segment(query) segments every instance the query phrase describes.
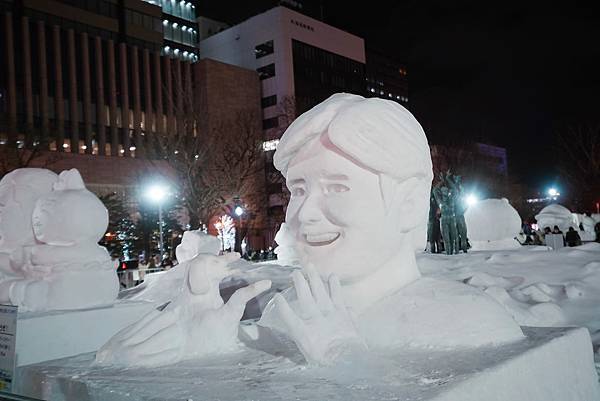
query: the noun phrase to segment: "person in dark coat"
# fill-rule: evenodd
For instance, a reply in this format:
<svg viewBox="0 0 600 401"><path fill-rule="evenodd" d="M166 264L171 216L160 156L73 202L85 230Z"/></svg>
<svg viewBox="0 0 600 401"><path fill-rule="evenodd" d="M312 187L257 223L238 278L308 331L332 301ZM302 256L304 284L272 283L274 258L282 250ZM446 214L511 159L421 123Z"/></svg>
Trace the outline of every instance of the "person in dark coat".
<svg viewBox="0 0 600 401"><path fill-rule="evenodd" d="M569 227L569 229L565 236L565 240L568 246L571 247L581 245L581 239L578 233L573 227Z"/></svg>

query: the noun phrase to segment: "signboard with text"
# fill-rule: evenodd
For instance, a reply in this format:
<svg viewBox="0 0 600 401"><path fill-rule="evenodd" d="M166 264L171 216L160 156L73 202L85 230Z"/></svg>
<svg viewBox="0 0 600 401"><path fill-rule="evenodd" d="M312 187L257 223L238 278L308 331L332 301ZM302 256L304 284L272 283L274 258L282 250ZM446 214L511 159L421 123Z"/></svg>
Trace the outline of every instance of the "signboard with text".
<svg viewBox="0 0 600 401"><path fill-rule="evenodd" d="M16 340L17 318L17 307L10 305L0 305L0 390L10 392L13 386L13 381L15 366L15 348Z"/></svg>

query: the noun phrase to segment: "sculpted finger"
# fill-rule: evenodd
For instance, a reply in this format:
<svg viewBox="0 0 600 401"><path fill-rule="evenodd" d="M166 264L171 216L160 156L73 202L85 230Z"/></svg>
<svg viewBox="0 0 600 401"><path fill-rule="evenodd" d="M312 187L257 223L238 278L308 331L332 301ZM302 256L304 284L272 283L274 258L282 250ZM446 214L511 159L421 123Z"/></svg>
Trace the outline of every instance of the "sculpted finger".
<svg viewBox="0 0 600 401"><path fill-rule="evenodd" d="M176 321L176 316L174 313L166 312L161 312L160 314L151 320L147 321L145 325L138 327L136 331L132 331L122 344L129 345L140 343L144 341L165 328L173 325Z"/></svg>
<svg viewBox="0 0 600 401"><path fill-rule="evenodd" d="M303 275L297 270L292 273L292 277L296 291L300 308L303 315L307 318L313 317L319 314L319 311L316 304L308 284Z"/></svg>
<svg viewBox="0 0 600 401"><path fill-rule="evenodd" d="M296 315L282 295L278 293L274 297L275 310L282 320L287 330L289 336L296 341L297 339L306 338L305 331L305 326L301 319Z"/></svg>
<svg viewBox="0 0 600 401"><path fill-rule="evenodd" d="M270 288L272 284L270 280L263 280L236 290L224 307L227 312L233 314L233 316L237 321L241 318L248 301Z"/></svg>
<svg viewBox="0 0 600 401"><path fill-rule="evenodd" d="M320 276L315 268L313 264L307 264L306 270L310 283L310 287L317 304L322 311L329 311L333 309L333 306L331 302L330 297L326 290L322 280Z"/></svg>
<svg viewBox="0 0 600 401"><path fill-rule="evenodd" d="M329 278L329 284L331 299L336 308L345 311L346 309L345 303L343 299L342 291L340 281L336 275L332 274Z"/></svg>
<svg viewBox="0 0 600 401"><path fill-rule="evenodd" d="M155 309L146 314L138 321L128 326L122 330L116 335L120 336L123 340L127 339L136 333L150 322L160 316L161 312Z"/></svg>
<svg viewBox="0 0 600 401"><path fill-rule="evenodd" d="M179 344L177 339L180 338L182 333L178 332L178 326L169 326L159 331L142 342L132 346L130 349L133 356L143 356L173 348L177 349Z"/></svg>

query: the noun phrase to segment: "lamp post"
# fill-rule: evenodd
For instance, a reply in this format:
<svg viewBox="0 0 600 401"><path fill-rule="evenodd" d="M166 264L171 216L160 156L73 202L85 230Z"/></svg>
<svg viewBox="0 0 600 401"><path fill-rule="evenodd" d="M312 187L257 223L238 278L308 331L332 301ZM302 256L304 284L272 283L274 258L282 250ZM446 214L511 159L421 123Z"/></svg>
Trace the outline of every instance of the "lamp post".
<svg viewBox="0 0 600 401"><path fill-rule="evenodd" d="M242 233L241 229L242 221L241 219L244 212L244 209L239 205L235 207L234 212L238 218L238 228L236 231L236 235L239 239L239 241L236 241L236 245L240 248L235 250L241 254L242 252Z"/></svg>
<svg viewBox="0 0 600 401"><path fill-rule="evenodd" d="M158 204L159 220L159 244L160 260L162 261L164 250L163 226L162 207L162 202L167 194L168 188L164 186L159 185L155 185L150 187L146 193L146 197Z"/></svg>

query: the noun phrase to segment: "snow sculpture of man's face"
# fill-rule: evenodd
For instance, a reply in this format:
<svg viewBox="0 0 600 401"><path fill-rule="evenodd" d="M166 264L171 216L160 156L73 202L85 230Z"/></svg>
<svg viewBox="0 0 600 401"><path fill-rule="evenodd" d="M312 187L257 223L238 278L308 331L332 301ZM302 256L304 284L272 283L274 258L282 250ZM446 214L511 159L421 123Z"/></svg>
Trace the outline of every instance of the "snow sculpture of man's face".
<svg viewBox="0 0 600 401"><path fill-rule="evenodd" d="M32 214L37 200L42 196L50 192L58 177L55 173L48 170L35 168L22 168L9 173L0 180L0 252L10 252L24 245L31 245L35 243L32 225Z"/></svg>
<svg viewBox="0 0 600 401"><path fill-rule="evenodd" d="M397 252L398 226L385 221L391 217L387 212L380 188L379 175L353 162L326 143L316 140L299 152L292 160L288 168L287 183L291 196L287 210L286 221L295 236L297 249L303 264L312 263L325 278L334 273L344 281L353 281L365 275L365 265L379 265L389 259Z"/></svg>
<svg viewBox="0 0 600 401"><path fill-rule="evenodd" d="M334 272L345 283L357 282L402 253L413 251L417 235L425 232L432 176L431 161L426 138L419 124L409 112L394 102L377 99L366 99L355 95L337 94L299 117L288 129L282 138L274 158L275 166L284 174L291 196L285 220L296 241L296 249L303 265L313 264L324 279ZM418 246L423 247L424 238L418 238Z"/></svg>

